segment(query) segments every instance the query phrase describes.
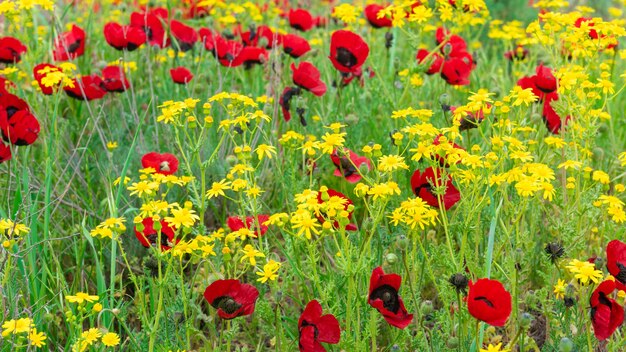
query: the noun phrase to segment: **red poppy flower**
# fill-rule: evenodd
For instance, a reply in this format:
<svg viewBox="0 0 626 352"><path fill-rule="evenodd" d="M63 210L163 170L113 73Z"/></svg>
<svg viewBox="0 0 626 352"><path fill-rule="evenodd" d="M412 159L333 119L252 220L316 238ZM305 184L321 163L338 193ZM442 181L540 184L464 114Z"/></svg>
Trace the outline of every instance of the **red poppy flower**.
<svg viewBox="0 0 626 352"><path fill-rule="evenodd" d="M159 233L154 227L154 220L150 217L142 219L143 231L138 231L136 225L134 230L137 238L144 247L148 248L156 245L159 240ZM175 244L179 242L179 239L175 239L175 233L176 229L174 226L170 226L166 221L160 219L160 247L161 251L169 251Z"/></svg>
<svg viewBox="0 0 626 352"><path fill-rule="evenodd" d="M170 29L173 37L174 37L177 49L184 52L191 50L199 38L198 33L193 28L182 23L176 20L172 20L170 24Z"/></svg>
<svg viewBox="0 0 626 352"><path fill-rule="evenodd" d="M294 58L298 58L308 52L311 48L307 40L295 34L286 34L282 38L283 51L289 55Z"/></svg>
<svg viewBox="0 0 626 352"><path fill-rule="evenodd" d="M33 72L34 78L37 82L43 94L47 95L51 95L60 84L60 81L55 87L48 87L43 84L42 81L43 78L46 77L49 72L54 72L61 70L57 67L47 63L39 64L33 68Z"/></svg>
<svg viewBox="0 0 626 352"><path fill-rule="evenodd" d="M457 35L453 35L448 31L441 27L439 27L436 32L436 41L437 45L445 44L441 47L440 52L447 56L453 56L451 57L462 55L463 53L467 53L467 44L463 38Z"/></svg>
<svg viewBox="0 0 626 352"><path fill-rule="evenodd" d="M515 49L505 52L504 57L511 61L521 61L527 58L529 54L529 50L520 45L518 45Z"/></svg>
<svg viewBox="0 0 626 352"><path fill-rule="evenodd" d="M583 26L583 22L584 24L585 22L588 29L588 34L589 38L593 39L606 38L606 35L603 34L599 35L597 31L594 28L595 24L591 18L587 18L581 17L582 18L578 18L574 24L575 27L580 28ZM617 46L618 42L615 38L614 43L609 44L606 49L611 49ZM613 36L610 38L614 38Z"/></svg>
<svg viewBox="0 0 626 352"><path fill-rule="evenodd" d="M470 82L469 77L473 68L473 62L470 54L459 57L451 57L447 59L443 62L441 72L441 76L448 84L453 85L468 85Z"/></svg>
<svg viewBox="0 0 626 352"><path fill-rule="evenodd" d="M125 74L124 69L119 66L106 66L102 71L102 87L109 92L123 92L130 86Z"/></svg>
<svg viewBox="0 0 626 352"><path fill-rule="evenodd" d="M200 28L198 31L199 39L203 44L206 50L212 52L215 56L216 46L218 40L224 40L219 34L218 32L207 28Z"/></svg>
<svg viewBox="0 0 626 352"><path fill-rule="evenodd" d="M80 100L85 100L89 101L93 100L100 99L106 95L107 91L102 87L103 83L102 78L94 74L89 76L83 76L80 80L76 79L73 79L74 87L72 88L68 86L64 87L64 90L68 96Z"/></svg>
<svg viewBox="0 0 626 352"><path fill-rule="evenodd" d="M398 293L400 288L402 279L400 275L394 274L385 274L382 267L378 267L373 270L370 280L368 303L379 311L390 325L402 329L406 328L412 322L413 315L408 313L401 298Z"/></svg>
<svg viewBox="0 0 626 352"><path fill-rule="evenodd" d="M172 79L173 82L177 84L183 84L183 85L188 83L193 79L194 75L186 68L182 66L179 67L170 69L170 75Z"/></svg>
<svg viewBox="0 0 626 352"><path fill-rule="evenodd" d="M353 203L349 198L340 192L332 189L327 190L328 199L330 200L334 197L342 199L345 203L343 205L343 210L347 210ZM347 224L345 229L349 231L356 231L358 227L354 224L351 223ZM319 214L317 217L318 221L322 224L326 221L325 219L327 214ZM324 202L322 192L319 192L317 198L318 204L323 204ZM340 225L338 221L334 221L333 226L336 229L338 229ZM351 220L352 212L348 213L348 219Z"/></svg>
<svg viewBox="0 0 626 352"><path fill-rule="evenodd" d="M7 88L8 85L12 83L3 77L0 77L0 96L8 93Z"/></svg>
<svg viewBox="0 0 626 352"><path fill-rule="evenodd" d="M232 319L236 317L249 315L254 312L255 304L259 294L258 290L254 286L247 284L242 284L239 280L231 279L226 280L217 280L207 287L204 293L205 298L213 308L217 309L218 316L223 319Z"/></svg>
<svg viewBox="0 0 626 352"><path fill-rule="evenodd" d="M411 178L411 186L415 195L425 201L429 205L433 207L439 207L439 203L437 195L433 192L433 188L437 186L437 185L442 186L444 182L441 173L440 169L434 169L430 166L422 174L419 169L415 171ZM445 183L445 193L442 197L442 202L446 211L448 210L460 200L461 195L457 188L452 184L452 175L448 174Z"/></svg>
<svg viewBox="0 0 626 352"><path fill-rule="evenodd" d="M361 157L352 151L346 148L343 149L348 152L349 158L344 155L339 155L337 149L334 150L331 155L331 159L336 168L333 175L340 177L344 177L349 183L357 183L362 177L359 171L362 165L366 165L368 172L371 168L371 163L367 157Z"/></svg>
<svg viewBox="0 0 626 352"><path fill-rule="evenodd" d="M366 18L370 25L375 28L392 27L392 20L386 17L378 18L378 12L386 7L376 4L371 4L365 7L364 12Z"/></svg>
<svg viewBox="0 0 626 352"><path fill-rule="evenodd" d="M504 326L511 313L511 295L503 286L499 281L483 278L475 282L469 281L469 292L467 298L468 311L473 317L490 325L495 326Z"/></svg>
<svg viewBox="0 0 626 352"><path fill-rule="evenodd" d="M591 313L591 317L594 333L598 340L607 340L624 321L624 310L622 306L613 299L608 297L616 290L616 283L611 280L606 280L599 285L594 291L590 299Z"/></svg>
<svg viewBox="0 0 626 352"><path fill-rule="evenodd" d="M536 75L523 77L516 84L525 89L531 88L534 94L539 97L540 101L548 99L552 99L556 97L557 83L557 79L553 74L551 69L540 64L536 69Z"/></svg>
<svg viewBox="0 0 626 352"><path fill-rule="evenodd" d="M5 144L0 140L0 163L10 160L12 157L12 155L11 150L9 145Z"/></svg>
<svg viewBox="0 0 626 352"><path fill-rule="evenodd" d="M29 110L18 110L11 114L4 106L0 106L0 130L2 133L4 140L18 146L29 145L35 142L40 131L40 126L38 121L35 116L31 114Z"/></svg>
<svg viewBox="0 0 626 352"><path fill-rule="evenodd" d="M616 278L622 284L626 285L626 244L618 240L613 240L608 243L606 251L607 255L606 259L607 261L607 268L610 274Z"/></svg>
<svg viewBox="0 0 626 352"><path fill-rule="evenodd" d="M317 300L313 300L308 303L300 317L298 322L299 340L299 348L300 352L325 352L326 350L321 344L321 342L332 344L337 344L340 340L340 329L338 320L331 314L322 315L323 311L320 304Z"/></svg>
<svg viewBox="0 0 626 352"><path fill-rule="evenodd" d="M320 73L318 69L312 64L308 62L302 62L296 67L295 63L292 63L290 67L293 73L293 82L301 88L311 92L317 96L323 96L327 89L326 84L320 80Z"/></svg>
<svg viewBox="0 0 626 352"><path fill-rule="evenodd" d="M11 118L13 114L18 111L23 110L30 111L30 107L28 105L24 100L13 94L7 93L0 95L0 108L2 107L6 110L8 114L8 118Z"/></svg>
<svg viewBox="0 0 626 352"><path fill-rule="evenodd" d="M138 28L144 31L148 42L153 45L163 48L169 46L169 40L166 35L161 16L163 15L162 11L153 10L149 12L133 12L130 17L130 25Z"/></svg>
<svg viewBox="0 0 626 352"><path fill-rule="evenodd" d="M215 54L219 62L222 66L231 67L241 65L242 61L236 61L237 58L244 49L243 44L237 41L231 40L227 40L217 36L216 41L215 50Z"/></svg>
<svg viewBox="0 0 626 352"><path fill-rule="evenodd" d="M144 168L152 168L158 173L165 175L169 175L173 174L177 171L179 163L177 158L173 155L168 153L164 153L162 154L154 152L151 152L144 155L141 160L142 166Z"/></svg>
<svg viewBox="0 0 626 352"><path fill-rule="evenodd" d="M146 34L141 28L133 26L123 26L114 22L108 22L103 29L105 39L109 45L118 50L134 51L146 42L147 39Z"/></svg>
<svg viewBox="0 0 626 352"><path fill-rule="evenodd" d="M542 114L546 126L551 133L555 134L559 134L563 123L567 123L571 118L571 116L567 115L564 121L557 113L551 105L552 101L558 100L558 96L555 91L555 93L548 95L544 102Z"/></svg>
<svg viewBox="0 0 626 352"><path fill-rule="evenodd" d="M279 33L274 33L268 26L262 25L257 28L257 34L256 38L258 38L257 43L253 46L259 46L267 48L265 49L270 49L278 45L282 44L284 36Z"/></svg>
<svg viewBox="0 0 626 352"><path fill-rule="evenodd" d="M279 104L281 108L285 121L290 121L291 117L290 109L291 107L291 99L295 96L300 95L301 91L300 87L286 87L283 91L279 99Z"/></svg>
<svg viewBox="0 0 626 352"><path fill-rule="evenodd" d="M53 57L55 61L63 61L72 60L83 55L85 46L85 33L83 29L73 24L71 30L60 35L55 40L55 46L53 52Z"/></svg>
<svg viewBox="0 0 626 352"><path fill-rule="evenodd" d="M484 107L480 110L476 112L469 111L465 111L465 116L460 117L459 131L462 131L474 128L477 128L480 123L484 120L485 116L485 111L489 112L493 106L487 102ZM457 108L453 106L450 106L449 109L450 112L454 113ZM453 142L455 148L464 149ZM440 136L435 139L438 141ZM445 163L445 160L439 160L442 161ZM457 163L462 161L460 159Z"/></svg>
<svg viewBox="0 0 626 352"><path fill-rule="evenodd" d="M269 215L258 215L256 219L252 216L246 216L245 221L240 217L236 216L231 216L227 218L227 225L231 231L237 231L243 228L254 229L254 233L256 237L262 236L268 231L268 226L262 224L269 219Z"/></svg>
<svg viewBox="0 0 626 352"><path fill-rule="evenodd" d="M369 55L369 48L367 44L359 35L350 31L342 30L338 30L333 33L331 37L330 59L336 69L342 72L357 74Z"/></svg>
<svg viewBox="0 0 626 352"><path fill-rule="evenodd" d="M253 47L243 47L237 56L230 63L229 67L237 67L243 65L247 69L251 68L254 64L262 64L268 61L269 54L265 48Z"/></svg>
<svg viewBox="0 0 626 352"><path fill-rule="evenodd" d="M420 49L417 54L416 58L420 64L430 63L430 66L426 72L429 75L435 74L440 72L443 64L443 58L440 54L436 53L431 54L428 50Z"/></svg>
<svg viewBox="0 0 626 352"><path fill-rule="evenodd" d="M288 18L290 26L298 30L303 31L307 31L313 28L315 24L313 17L310 12L304 9L299 9L293 10L293 9L289 11Z"/></svg>
<svg viewBox="0 0 626 352"><path fill-rule="evenodd" d="M211 7L207 6L199 6L197 5L203 1L204 0L193 0L188 2L191 4L189 4L184 16L187 19L199 18L203 18L209 16L210 14Z"/></svg>
<svg viewBox="0 0 626 352"><path fill-rule="evenodd" d="M12 64L17 63L21 61L21 55L27 52L27 47L21 43L18 39L11 37L4 37L0 39L0 62L7 64Z"/></svg>

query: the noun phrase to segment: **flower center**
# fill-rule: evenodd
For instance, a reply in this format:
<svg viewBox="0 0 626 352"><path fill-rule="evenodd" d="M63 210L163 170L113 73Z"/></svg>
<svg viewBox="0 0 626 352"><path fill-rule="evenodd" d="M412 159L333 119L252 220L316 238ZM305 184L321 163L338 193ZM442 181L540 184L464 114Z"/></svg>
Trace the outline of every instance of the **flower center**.
<svg viewBox="0 0 626 352"><path fill-rule="evenodd" d="M474 299L476 301L481 301L488 305L489 307L494 308L494 304L487 298L483 296L479 296Z"/></svg>
<svg viewBox="0 0 626 352"><path fill-rule="evenodd" d="M383 303L384 308L396 314L400 308L400 304L398 294L394 288L389 285L384 285L375 289L370 296L371 300L380 299Z"/></svg>
<svg viewBox="0 0 626 352"><path fill-rule="evenodd" d="M168 161L164 161L159 164L160 171L170 172L170 166Z"/></svg>
<svg viewBox="0 0 626 352"><path fill-rule="evenodd" d="M337 48L336 59L336 60L344 66L349 68L354 66L356 65L358 61L355 55L351 53L348 49L341 47Z"/></svg>
<svg viewBox="0 0 626 352"><path fill-rule="evenodd" d="M236 312L241 306L241 304L237 303L232 297L228 296L223 296L216 298L213 303L212 306L217 309L221 309L228 314L232 314Z"/></svg>

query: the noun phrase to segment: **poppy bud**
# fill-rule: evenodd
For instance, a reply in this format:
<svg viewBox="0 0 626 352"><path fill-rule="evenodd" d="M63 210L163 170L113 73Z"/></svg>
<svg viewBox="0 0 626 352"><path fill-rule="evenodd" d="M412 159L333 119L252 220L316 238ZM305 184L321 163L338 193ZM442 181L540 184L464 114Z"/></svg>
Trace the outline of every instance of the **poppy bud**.
<svg viewBox="0 0 626 352"><path fill-rule="evenodd" d="M447 93L443 93L445 94L440 95L439 100L439 104L443 106L450 106L450 98L448 94Z"/></svg>
<svg viewBox="0 0 626 352"><path fill-rule="evenodd" d="M434 310L432 301L428 300L424 300L420 305L420 310L423 315L427 315L431 314Z"/></svg>
<svg viewBox="0 0 626 352"><path fill-rule="evenodd" d="M598 270L602 270L606 264L606 262L604 258L602 257L596 257L595 262L594 260L595 268Z"/></svg>
<svg viewBox="0 0 626 352"><path fill-rule="evenodd" d="M398 258L396 254L392 253L388 253L385 258L388 264L392 265L396 263Z"/></svg>
<svg viewBox="0 0 626 352"><path fill-rule="evenodd" d="M604 158L604 150L601 148L600 148L597 147L593 149L593 156L594 160L598 161L602 161Z"/></svg>
<svg viewBox="0 0 626 352"><path fill-rule="evenodd" d="M529 327L534 319L532 315L526 312L524 312L520 317L520 326L525 329Z"/></svg>
<svg viewBox="0 0 626 352"><path fill-rule="evenodd" d="M551 242L547 244L546 245L544 249L545 253L549 256L550 260L554 263L565 254L565 252L564 248L560 243L556 242Z"/></svg>
<svg viewBox="0 0 626 352"><path fill-rule="evenodd" d="M570 352L574 351L574 344L571 339L567 338L568 337L564 337L560 340L559 344L558 349L559 352Z"/></svg>
<svg viewBox="0 0 626 352"><path fill-rule="evenodd" d="M397 239L396 243L401 250L405 250L408 247L409 243L409 239L404 235L400 235Z"/></svg>
<svg viewBox="0 0 626 352"><path fill-rule="evenodd" d="M451 44L450 43L446 43L443 47L442 50L445 56L449 56L453 48Z"/></svg>
<svg viewBox="0 0 626 352"><path fill-rule="evenodd" d="M468 278L462 273L457 273L452 275L449 279L449 283L454 286L458 294L462 292L465 293L469 282Z"/></svg>
<svg viewBox="0 0 626 352"><path fill-rule="evenodd" d="M237 157L231 154L231 155L226 156L226 159L225 159L229 166L233 166L238 162Z"/></svg>
<svg viewBox="0 0 626 352"><path fill-rule="evenodd" d="M359 117L355 114L347 114L345 118L345 122L346 122L350 125L354 125L358 123L359 121Z"/></svg>
<svg viewBox="0 0 626 352"><path fill-rule="evenodd" d="M446 346L451 350L458 348L459 344L459 340L458 337L454 336L450 336L446 341Z"/></svg>

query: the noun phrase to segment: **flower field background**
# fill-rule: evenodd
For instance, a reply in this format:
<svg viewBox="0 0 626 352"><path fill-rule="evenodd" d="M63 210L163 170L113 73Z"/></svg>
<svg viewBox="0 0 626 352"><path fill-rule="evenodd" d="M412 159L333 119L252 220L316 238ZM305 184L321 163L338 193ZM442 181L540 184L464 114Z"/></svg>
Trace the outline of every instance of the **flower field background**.
<svg viewBox="0 0 626 352"><path fill-rule="evenodd" d="M212 0L96 1L7 0L0 3L0 344L2 351L475 351L625 351L624 306L626 298L626 50L626 1L497 0L363 1Z"/></svg>

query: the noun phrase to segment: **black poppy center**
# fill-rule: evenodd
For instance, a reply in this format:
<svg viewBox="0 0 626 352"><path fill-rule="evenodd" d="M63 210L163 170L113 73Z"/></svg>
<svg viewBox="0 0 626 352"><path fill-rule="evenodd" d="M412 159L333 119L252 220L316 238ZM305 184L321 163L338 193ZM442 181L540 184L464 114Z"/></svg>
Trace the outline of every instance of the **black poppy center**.
<svg viewBox="0 0 626 352"><path fill-rule="evenodd" d="M344 177L348 177L356 173L358 171L357 170L349 158L345 157L339 157L339 165L335 164L336 167L342 172Z"/></svg>
<svg viewBox="0 0 626 352"><path fill-rule="evenodd" d="M480 296L473 299L476 301L481 301L488 305L489 307L494 308L494 304L487 298L483 296Z"/></svg>
<svg viewBox="0 0 626 352"><path fill-rule="evenodd" d="M618 274L615 277L620 283L625 284L626 284L626 267L624 264L617 262L619 263L616 263L617 266L620 270Z"/></svg>
<svg viewBox="0 0 626 352"><path fill-rule="evenodd" d="M358 61L356 57L352 52L345 48L341 47L339 47L336 51L336 57L335 55L336 60L344 66L349 68L354 66L356 65Z"/></svg>
<svg viewBox="0 0 626 352"><path fill-rule="evenodd" d="M151 245L156 245L159 237L157 233L153 233L155 234L150 234L146 236L146 238ZM168 237L163 233L161 233L160 244L161 246L170 247L171 247L171 244Z"/></svg>
<svg viewBox="0 0 626 352"><path fill-rule="evenodd" d="M400 303L397 291L389 285L382 285L374 290L370 295L370 299L374 300L379 298L383 303L384 308L396 314L400 308Z"/></svg>
<svg viewBox="0 0 626 352"><path fill-rule="evenodd" d="M606 296L604 292L599 292L599 303L603 305L607 306L610 308L612 307L612 303L611 302Z"/></svg>
<svg viewBox="0 0 626 352"><path fill-rule="evenodd" d="M431 193L432 187L429 182L414 188L414 192L416 196L419 196L421 190L425 190L429 193Z"/></svg>
<svg viewBox="0 0 626 352"><path fill-rule="evenodd" d="M78 39L68 47L68 51L69 53L73 53L77 50L78 50L81 44L81 40L79 39Z"/></svg>
<svg viewBox="0 0 626 352"><path fill-rule="evenodd" d="M314 324L312 324L305 320L304 319L301 325L300 331L302 331L305 327L312 326L314 330L314 339L317 339L319 334L319 331L316 325Z"/></svg>
<svg viewBox="0 0 626 352"><path fill-rule="evenodd" d="M241 308L241 304L237 303L232 297L228 296L220 296L215 299L212 305L214 308L222 310L228 314L232 314L236 312L237 310Z"/></svg>
<svg viewBox="0 0 626 352"><path fill-rule="evenodd" d="M183 52L186 52L192 49L194 45L194 43L190 42L178 41L178 49Z"/></svg>

